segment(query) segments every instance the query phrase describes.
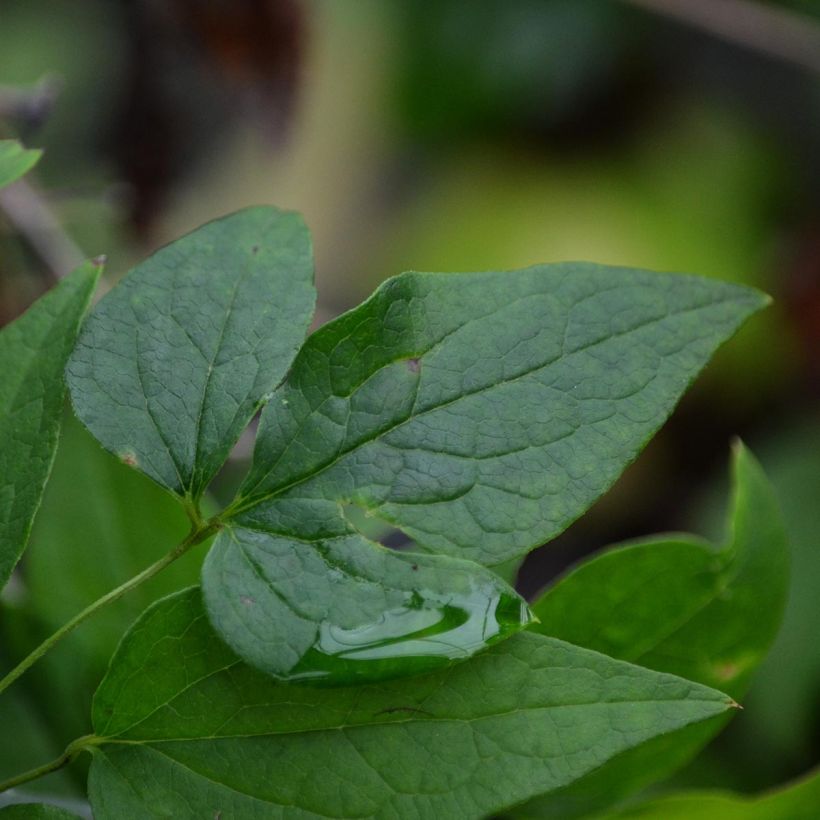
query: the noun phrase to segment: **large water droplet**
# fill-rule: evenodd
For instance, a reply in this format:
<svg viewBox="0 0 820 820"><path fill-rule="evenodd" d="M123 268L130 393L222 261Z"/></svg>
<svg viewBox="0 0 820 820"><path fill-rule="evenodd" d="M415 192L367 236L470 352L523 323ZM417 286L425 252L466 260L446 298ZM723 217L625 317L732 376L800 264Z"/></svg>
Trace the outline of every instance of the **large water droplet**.
<svg viewBox="0 0 820 820"><path fill-rule="evenodd" d="M497 585L477 584L468 595L445 596L415 591L406 606L386 611L375 621L352 629L345 629L328 622L319 624L316 641L283 679L295 682L308 682L326 685L346 685L428 672L464 659L520 630L533 619L525 602L511 591L505 591Z"/></svg>

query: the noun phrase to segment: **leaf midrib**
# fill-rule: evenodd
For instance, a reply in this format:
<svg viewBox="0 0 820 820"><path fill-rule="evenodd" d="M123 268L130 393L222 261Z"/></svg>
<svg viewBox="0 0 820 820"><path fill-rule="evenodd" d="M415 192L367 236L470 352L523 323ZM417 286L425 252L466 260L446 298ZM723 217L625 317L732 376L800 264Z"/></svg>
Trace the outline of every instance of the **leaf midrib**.
<svg viewBox="0 0 820 820"><path fill-rule="evenodd" d="M281 737L358 729L380 729L385 727L427 723L437 724L448 723L466 724L470 725L484 721L524 714L547 712L558 710L616 706L637 706L669 704L710 704L714 706L722 705L725 710L733 707L733 702L727 695L724 700L717 698L658 698L588 701L518 708L468 717L408 717L403 719L379 721L375 720L361 723L348 723L301 729L291 729L279 731L186 737L130 739L120 736L146 721L150 715L117 735L100 737L95 744L146 745L189 742L194 743L223 740L264 737ZM232 665L196 681L193 686L236 665ZM172 704L176 697L156 708L152 714ZM257 704L244 708L257 709L264 705ZM311 704L297 704L309 708ZM287 706L283 703L274 706ZM223 722L233 719L235 715Z"/></svg>

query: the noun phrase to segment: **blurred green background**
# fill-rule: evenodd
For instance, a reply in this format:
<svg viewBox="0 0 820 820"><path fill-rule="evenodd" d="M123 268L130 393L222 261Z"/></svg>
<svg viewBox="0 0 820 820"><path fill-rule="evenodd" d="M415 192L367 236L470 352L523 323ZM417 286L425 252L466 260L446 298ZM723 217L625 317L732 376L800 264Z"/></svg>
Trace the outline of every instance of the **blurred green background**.
<svg viewBox="0 0 820 820"><path fill-rule="evenodd" d="M580 523L528 559L518 574L519 589L531 596L575 560L609 543L658 531L691 529L709 536L719 526L729 439L738 434L755 450L779 491L793 542L793 589L781 636L741 713L719 739L676 779L676 784L720 785L752 792L800 774L820 762L820 244L820 3L812 0L772 3L718 0L418 0L313 0L0 0L0 138L17 137L46 152L35 173L0 197L0 323L9 322L81 257L107 253L111 283L154 248L209 219L252 203L271 203L303 212L315 238L320 323L356 304L384 278L405 270L479 270L573 259L691 272L756 285L776 299L715 360L647 451ZM6 595L0 631L1 660L10 662L78 609L166 551L184 522L161 492L104 454L77 425L69 423L26 561ZM196 559L109 611L94 629L82 628L0 704L3 735L21 742L0 744L0 776L40 762L87 728L87 703L122 628L152 599L197 578ZM83 764L36 785L51 792L79 795ZM228 495L253 442L244 438L214 492Z"/></svg>

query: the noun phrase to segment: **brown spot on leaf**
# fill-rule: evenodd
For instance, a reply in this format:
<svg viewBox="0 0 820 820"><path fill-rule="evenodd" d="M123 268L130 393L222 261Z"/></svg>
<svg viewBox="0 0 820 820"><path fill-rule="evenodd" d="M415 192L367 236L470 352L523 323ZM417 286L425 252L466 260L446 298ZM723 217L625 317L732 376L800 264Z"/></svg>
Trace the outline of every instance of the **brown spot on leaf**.
<svg viewBox="0 0 820 820"><path fill-rule="evenodd" d="M259 250L259 246L258 245L254 245L252 248L252 254L256 255L257 254Z"/></svg>
<svg viewBox="0 0 820 820"><path fill-rule="evenodd" d="M138 466L138 460L136 454L132 451L122 451L119 455L121 462L129 466L134 467Z"/></svg>
<svg viewBox="0 0 820 820"><path fill-rule="evenodd" d="M729 662L717 666L715 669L715 673L718 678L723 681L727 681L736 677L740 670L738 664Z"/></svg>
<svg viewBox="0 0 820 820"><path fill-rule="evenodd" d="M419 373L421 365L420 359L416 357L406 359L406 365L408 370L412 373Z"/></svg>
<svg viewBox="0 0 820 820"><path fill-rule="evenodd" d="M423 715L433 716L432 713L425 710L410 706L397 706L384 709L376 713L376 716L385 714L406 713L425 714Z"/></svg>

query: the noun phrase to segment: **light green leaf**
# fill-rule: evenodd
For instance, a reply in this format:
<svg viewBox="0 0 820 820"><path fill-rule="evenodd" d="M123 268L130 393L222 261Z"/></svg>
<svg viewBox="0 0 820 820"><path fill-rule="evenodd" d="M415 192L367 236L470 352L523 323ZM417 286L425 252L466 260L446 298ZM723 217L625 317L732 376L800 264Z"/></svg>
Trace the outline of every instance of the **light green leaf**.
<svg viewBox="0 0 820 820"><path fill-rule="evenodd" d="M0 589L5 584L24 549L51 467L58 438L65 391L63 377L65 363L74 345L81 321L92 295L101 270L101 265L89 262L81 266L40 299L22 316L0 331Z"/></svg>
<svg viewBox="0 0 820 820"><path fill-rule="evenodd" d="M94 700L89 791L96 820L166 816L179 819L221 816L249 818L308 817L482 817L534 793L565 785L620 751L648 738L726 711L733 703L719 692L670 676L644 670L543 636L525 633L444 672L371 686L328 689L278 684L238 660L213 634L202 609L198 589L168 597L148 610L125 637Z"/></svg>
<svg viewBox="0 0 820 820"><path fill-rule="evenodd" d="M168 552L190 528L184 512L172 496L104 451L75 418L67 417L64 423L55 463L32 533L22 578L24 586L17 610L0 613L0 642L17 661L87 605L129 579ZM147 606L161 597L196 582L204 552L201 547L186 554L162 572L97 613L92 620L73 632L29 672L28 692L38 693L51 727L59 733L60 745L53 757L78 735L87 733L91 698L124 631Z"/></svg>
<svg viewBox="0 0 820 820"><path fill-rule="evenodd" d="M664 275L579 262L507 272L464 274L404 274L384 284L366 303L314 333L299 353L288 376L263 413L251 472L230 510L231 526L220 536L205 565L202 587L214 627L244 659L270 672L287 678L326 631L378 633L374 618L387 607L403 611L419 602L430 620L442 605L443 573L453 572L442 557L435 561L379 554L355 532L345 508L359 508L402 529L424 550L493 567L516 558L559 533L605 491L671 411L676 401L713 352L767 297L749 289L688 276ZM496 585L471 606L475 614L494 606ZM406 572L408 561L439 571L415 578ZM289 636L287 647L266 636ZM330 566L339 583L327 581Z"/></svg>
<svg viewBox="0 0 820 820"><path fill-rule="evenodd" d="M18 142L14 140L0 140L0 188L10 184L30 170L40 159L41 151L33 149L26 149Z"/></svg>
<svg viewBox="0 0 820 820"><path fill-rule="evenodd" d="M736 445L733 458L733 496L729 517L729 538L720 548L688 536L671 536L614 548L580 565L548 591L533 608L541 621L536 627L539 631L631 662L721 688L737 699L747 690L752 675L773 642L780 623L788 589L788 560L786 535L777 500L757 461L741 444ZM618 758L566 790L535 801L517 811L519 817L580 816L622 798L666 776L687 762L724 724L717 719L672 736L657 739Z"/></svg>
<svg viewBox="0 0 820 820"><path fill-rule="evenodd" d="M66 419L51 479L32 533L24 578L27 590L26 610L42 621L49 634L90 603L115 588L167 553L190 529L185 514L170 495L105 452L74 418ZM82 628L67 639L94 669L103 672L124 631L145 608L159 598L196 581L203 552L196 549L94 616L93 628ZM54 584L55 575L61 582Z"/></svg>
<svg viewBox="0 0 820 820"><path fill-rule="evenodd" d="M254 207L210 223L166 247L135 268L98 305L89 318L68 367L67 376L76 413L104 447L181 496L198 499L254 413L285 374L307 330L314 304L311 242L300 216L269 207Z"/></svg>
<svg viewBox="0 0 820 820"><path fill-rule="evenodd" d="M816 771L804 779L761 796L749 796L720 792L691 792L661 798L617 814L616 818L642 818L646 820L731 820L816 820L820 803L820 774Z"/></svg>
<svg viewBox="0 0 820 820"><path fill-rule="evenodd" d="M26 803L0 807L0 819L5 820L79 820L79 815L53 805L47 804Z"/></svg>

